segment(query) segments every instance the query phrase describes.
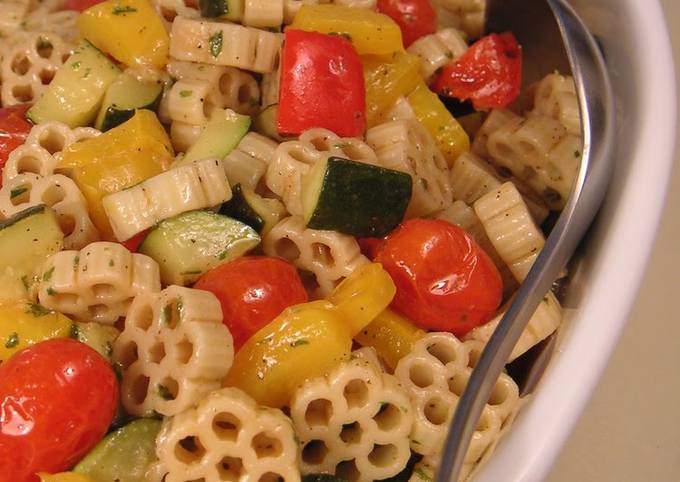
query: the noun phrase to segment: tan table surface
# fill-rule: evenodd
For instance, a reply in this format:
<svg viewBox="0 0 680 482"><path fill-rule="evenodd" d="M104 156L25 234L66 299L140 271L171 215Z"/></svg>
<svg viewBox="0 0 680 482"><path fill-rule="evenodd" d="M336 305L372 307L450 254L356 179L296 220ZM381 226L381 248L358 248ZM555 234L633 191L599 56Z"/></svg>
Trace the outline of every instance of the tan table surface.
<svg viewBox="0 0 680 482"><path fill-rule="evenodd" d="M557 462L547 482L680 482L680 317L676 314L675 298L680 296L680 215L677 211L680 206L680 151L677 155L666 208L645 279L627 327L598 387ZM672 33L676 63L680 67L680 0L662 0Z"/></svg>

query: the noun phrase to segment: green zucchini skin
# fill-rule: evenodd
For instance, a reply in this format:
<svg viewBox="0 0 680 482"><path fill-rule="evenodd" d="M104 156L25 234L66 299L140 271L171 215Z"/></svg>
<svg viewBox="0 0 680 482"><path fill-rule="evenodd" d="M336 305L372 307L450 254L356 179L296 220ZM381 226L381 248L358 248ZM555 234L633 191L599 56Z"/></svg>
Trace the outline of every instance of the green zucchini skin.
<svg viewBox="0 0 680 482"><path fill-rule="evenodd" d="M302 482L347 482L346 480L329 474L307 474L302 477Z"/></svg>
<svg viewBox="0 0 680 482"><path fill-rule="evenodd" d="M323 230L333 230L359 237L382 237L389 233L402 221L412 194L412 178L406 173L336 157L331 157L325 162L319 162L303 180L302 196L308 228Z"/></svg>
<svg viewBox="0 0 680 482"><path fill-rule="evenodd" d="M115 127L133 117L136 109L144 109L157 112L163 92L163 85L159 82L142 81L130 74L124 72L117 80L110 85L104 97L100 111L95 122L95 127L103 132Z"/></svg>
<svg viewBox="0 0 680 482"><path fill-rule="evenodd" d="M265 221L256 210L248 201L245 196L242 188L240 184L236 184L232 189L232 198L221 206L219 213L236 219L248 225L260 233L265 225Z"/></svg>
<svg viewBox="0 0 680 482"><path fill-rule="evenodd" d="M239 143L243 137L247 134L251 124L251 117L238 114L229 109L216 110L208 121L205 127L194 144L185 152L184 162L188 162L198 160L212 158L223 158L233 150Z"/></svg>
<svg viewBox="0 0 680 482"><path fill-rule="evenodd" d="M199 0L199 5L201 16L210 18L215 17L219 17L228 13L228 6L226 0Z"/></svg>
<svg viewBox="0 0 680 482"><path fill-rule="evenodd" d="M253 128L256 132L279 142L283 142L292 138L281 135L278 131L276 125L276 121L278 109L278 104L272 104L263 109L253 120Z"/></svg>

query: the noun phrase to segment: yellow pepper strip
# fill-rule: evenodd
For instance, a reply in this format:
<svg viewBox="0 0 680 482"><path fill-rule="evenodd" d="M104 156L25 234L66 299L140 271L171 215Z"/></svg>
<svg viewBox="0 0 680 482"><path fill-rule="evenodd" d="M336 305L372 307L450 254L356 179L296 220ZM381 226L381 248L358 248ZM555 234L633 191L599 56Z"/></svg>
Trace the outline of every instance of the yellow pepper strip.
<svg viewBox="0 0 680 482"><path fill-rule="evenodd" d="M422 81L420 74L420 63L418 58L408 53L396 53L389 57L367 56L361 58L364 68L364 78L366 90L366 112L368 128L373 127L385 121L385 114L392 108L399 97L409 95Z"/></svg>
<svg viewBox="0 0 680 482"><path fill-rule="evenodd" d="M353 337L363 329L390 304L396 292L396 288L388 273L377 263L371 263L357 269L334 289L327 299L337 307L347 324L351 336Z"/></svg>
<svg viewBox="0 0 680 482"><path fill-rule="evenodd" d="M94 480L84 475L76 473L70 472L66 472L55 474L48 474L42 472L38 474L42 482L95 482Z"/></svg>
<svg viewBox="0 0 680 482"><path fill-rule="evenodd" d="M469 137L461 125L446 108L437 95L430 90L424 83L420 83L406 99L413 109L417 118L431 134L442 153L446 158L450 168L461 153L469 151L470 147Z"/></svg>
<svg viewBox="0 0 680 482"><path fill-rule="evenodd" d="M324 301L315 301L294 306L287 309L273 321L261 329L243 345L236 355L231 369L225 378L224 385L237 387L243 390L261 404L277 408L287 405L295 389L306 380L322 375L336 365L349 357L352 345L352 339L339 313L331 303Z"/></svg>
<svg viewBox="0 0 680 482"><path fill-rule="evenodd" d="M57 170L66 172L76 183L87 200L90 217L104 240L115 240L102 204L103 197L139 183L160 173L167 168L175 156L167 134L153 112L146 110L139 110L131 119L97 137L73 144L65 149Z"/></svg>
<svg viewBox="0 0 680 482"><path fill-rule="evenodd" d="M49 310L40 305L28 302L19 302L11 305L0 305L0 362L4 362L17 351L39 342L54 338L67 337L71 334L73 324L71 320L60 313Z"/></svg>
<svg viewBox="0 0 680 482"><path fill-rule="evenodd" d="M295 17L294 21L289 28L310 31L314 31L326 34L336 34L345 36L354 46L360 55L368 54L385 55L404 50L400 28L391 18L386 15L370 10L330 4L323 4L319 5L303 5Z"/></svg>
<svg viewBox="0 0 680 482"><path fill-rule="evenodd" d="M261 404L277 408L287 405L295 390L307 380L323 375L335 366L349 358L352 346L352 336L355 331L360 330L387 307L392 300L395 290L392 280L379 264L371 264L358 269L336 288L330 297L334 301L315 301L290 307L249 339L236 354L230 371L223 382L223 386L232 386L242 389Z"/></svg>
<svg viewBox="0 0 680 482"><path fill-rule="evenodd" d="M82 12L77 21L77 25L82 37L86 39L101 50L109 54L119 61L129 66L153 67L160 70L167 64L169 47L169 37L161 19L151 6L147 0L109 0L98 4Z"/></svg>
<svg viewBox="0 0 680 482"><path fill-rule="evenodd" d="M363 346L373 347L390 368L394 370L400 359L410 352L414 343L427 333L413 325L411 321L387 308L375 318L372 322L356 335L354 339Z"/></svg>

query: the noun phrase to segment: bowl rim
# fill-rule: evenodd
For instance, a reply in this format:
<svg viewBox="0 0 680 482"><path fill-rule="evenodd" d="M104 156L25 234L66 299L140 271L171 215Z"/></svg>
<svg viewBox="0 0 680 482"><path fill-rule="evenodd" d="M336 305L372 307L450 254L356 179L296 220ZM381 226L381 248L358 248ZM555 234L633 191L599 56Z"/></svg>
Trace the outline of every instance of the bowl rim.
<svg viewBox="0 0 680 482"><path fill-rule="evenodd" d="M592 234L598 244L598 255L588 268L591 274L577 310L556 350L539 386L487 463L474 478L475 482L489 482L501 480L505 482L544 480L591 396L623 331L645 273L662 214L675 154L677 109L674 64L669 34L662 7L658 0L645 2L628 0L625 7L636 21L631 23L638 52L654 52L654 55L637 55L634 69L637 75L643 74L653 79L654 88L643 88L639 82L635 87L639 114L636 119L638 136L629 155L632 160L615 207L606 200L602 213L608 219L606 232L600 225L595 226ZM636 239L635 247L621 240Z"/></svg>

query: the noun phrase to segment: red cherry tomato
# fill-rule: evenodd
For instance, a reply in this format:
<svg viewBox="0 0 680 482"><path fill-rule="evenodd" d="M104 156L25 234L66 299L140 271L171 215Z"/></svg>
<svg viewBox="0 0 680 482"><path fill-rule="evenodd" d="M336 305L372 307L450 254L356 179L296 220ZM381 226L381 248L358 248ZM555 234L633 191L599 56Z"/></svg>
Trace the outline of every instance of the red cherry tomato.
<svg viewBox="0 0 680 482"><path fill-rule="evenodd" d="M434 89L440 94L464 100L471 99L476 110L485 110L505 107L514 101L519 94L521 85L522 61L522 51L513 34L508 32L501 34L492 34L479 40L468 49L464 55L457 60L445 66L440 76L435 80Z"/></svg>
<svg viewBox="0 0 680 482"><path fill-rule="evenodd" d="M450 332L460 337L490 319L500 304L502 296L502 283L500 275L490 258L462 228L441 220L414 219L405 222L388 236L376 259L391 276L397 288L392 306L424 329Z"/></svg>
<svg viewBox="0 0 680 482"><path fill-rule="evenodd" d="M0 109L0 175L11 152L22 144L23 144L32 126L27 120L25 114L30 105L28 104L22 104ZM0 178L0 187L2 182Z"/></svg>
<svg viewBox="0 0 680 482"><path fill-rule="evenodd" d="M378 11L391 17L399 26L401 30L404 46L407 47L416 40L421 37L435 32L437 27L436 17L436 13L429 0L378 0L377 5Z"/></svg>
<svg viewBox="0 0 680 482"><path fill-rule="evenodd" d="M105 0L66 0L64 7L67 10L71 10L82 11Z"/></svg>
<svg viewBox="0 0 680 482"><path fill-rule="evenodd" d="M72 339L63 338L50 340L33 345L15 354L6 362L0 366L0 481L31 482L38 481L37 472L57 473L68 469L80 460L105 434L114 416L118 399L118 384L114 373L108 363L93 349Z"/></svg>
<svg viewBox="0 0 680 482"><path fill-rule="evenodd" d="M149 231L149 228L135 235L127 240L120 242L123 246L133 253L136 252L140 245L146 237Z"/></svg>
<svg viewBox="0 0 680 482"><path fill-rule="evenodd" d="M195 283L194 288L210 291L215 294L220 301L223 314L223 322L230 330L234 340L234 344L236 351L256 332L271 321L290 305L307 302L307 295L299 275L294 266L281 258L252 256L254 257L242 257L221 265L206 273Z"/></svg>

